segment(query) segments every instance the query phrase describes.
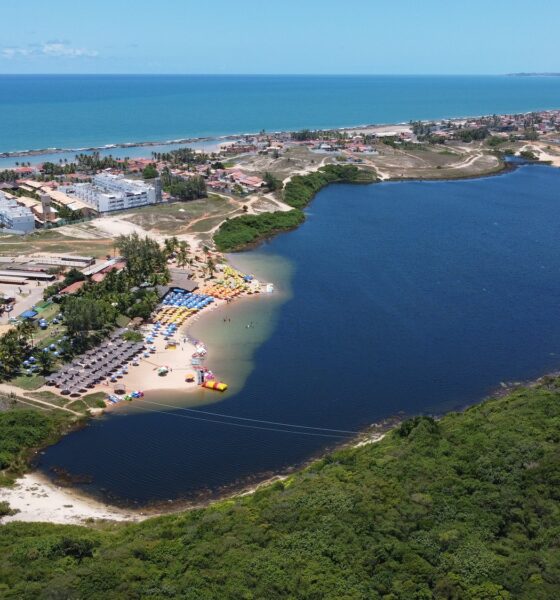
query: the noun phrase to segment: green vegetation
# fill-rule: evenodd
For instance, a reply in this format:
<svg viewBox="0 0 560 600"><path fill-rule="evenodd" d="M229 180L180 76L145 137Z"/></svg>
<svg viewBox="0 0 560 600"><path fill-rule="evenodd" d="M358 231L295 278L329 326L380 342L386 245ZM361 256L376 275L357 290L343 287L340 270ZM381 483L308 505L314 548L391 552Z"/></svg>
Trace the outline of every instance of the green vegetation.
<svg viewBox="0 0 560 600"><path fill-rule="evenodd" d="M265 239L281 231L286 231L294 228L301 224L305 219L304 213L299 210L292 210L285 212L267 212L256 215L244 215L224 221L214 236L214 241L219 251L235 251Z"/></svg>
<svg viewBox="0 0 560 600"><path fill-rule="evenodd" d="M48 402L57 406L65 406L69 401L67 397L61 396L50 391L42 391L40 392L34 392L30 393L25 396L26 401L30 399L35 399L42 400Z"/></svg>
<svg viewBox="0 0 560 600"><path fill-rule="evenodd" d="M486 144L491 147L494 148L498 147L503 144L509 142L508 138L505 138L501 136L496 136L495 135L488 137L486 140Z"/></svg>
<svg viewBox="0 0 560 600"><path fill-rule="evenodd" d="M523 138L530 141L535 141L537 140L539 136L537 130L533 127L529 127L531 128L526 128L523 132Z"/></svg>
<svg viewBox="0 0 560 600"><path fill-rule="evenodd" d="M49 162L47 161L42 164L41 171L47 178L51 178L57 176L76 173L76 163L69 163L65 162L64 164Z"/></svg>
<svg viewBox="0 0 560 600"><path fill-rule="evenodd" d="M27 357L31 351L32 347L32 338L35 327L30 321L23 321L7 332L0 337L0 379L5 380L10 379L19 374L22 363Z"/></svg>
<svg viewBox="0 0 560 600"><path fill-rule="evenodd" d="M304 176L296 176L292 178L283 191L284 201L295 209L287 212L266 212L255 215L243 215L224 221L214 236L214 241L219 251L236 251L270 237L276 233L292 229L300 225L306 219L302 210L322 187L334 182L370 183L376 180L373 174L359 169L353 165L327 165L316 171Z"/></svg>
<svg viewBox="0 0 560 600"><path fill-rule="evenodd" d="M71 285L76 282L85 280L86 278L78 269L73 268L68 271L65 277L62 281L56 282L46 287L43 292L43 298L46 300L58 294L64 288Z"/></svg>
<svg viewBox="0 0 560 600"><path fill-rule="evenodd" d="M101 156L99 152L94 152L90 154L83 154L83 153L76 155L77 171L94 173L109 168L119 168L124 170L128 169L127 160L119 161L110 155L106 156Z"/></svg>
<svg viewBox="0 0 560 600"><path fill-rule="evenodd" d="M214 194L209 194L206 198L184 202L176 202L159 204L136 209L124 214L127 220L139 225L147 231L154 231L171 236L184 233L190 230L191 225L198 227L198 223L206 217L219 219L216 225L238 208L238 203ZM204 229L196 229L200 232Z"/></svg>
<svg viewBox="0 0 560 600"><path fill-rule="evenodd" d="M143 178L146 179L152 179L157 178L159 174L155 165L151 164L146 166L143 170Z"/></svg>
<svg viewBox="0 0 560 600"><path fill-rule="evenodd" d="M48 287L45 291L45 297L53 297L55 303L44 306L42 312L43 318L49 318L60 312L67 335L63 336L58 348L62 359L68 359L99 343L116 325L125 326L131 318L138 317L145 318L149 316L157 304L159 299L154 286L167 283L169 279L167 264L168 254L151 238L141 238L136 234L128 236L120 236L114 241L120 253L126 260L126 267L120 272L110 271L99 284L89 281L75 294L62 296L58 295L62 288L75 282L84 280L84 275L75 269L69 271L63 282ZM40 330L32 321L24 320L0 337L0 380L10 380L16 385L26 390L35 390L45 382L42 376L51 373L59 359L49 352L43 352L44 347L53 342L52 332ZM32 357L35 359L33 366L24 362Z"/></svg>
<svg viewBox="0 0 560 600"><path fill-rule="evenodd" d="M16 386L25 390L31 391L39 388L45 384L45 378L40 375L21 375L12 379L11 378L11 383ZM46 353L43 354L50 357L50 355Z"/></svg>
<svg viewBox="0 0 560 600"><path fill-rule="evenodd" d="M520 157L525 158L523 159L535 161L538 160L538 157L533 151L529 150L522 150L520 153Z"/></svg>
<svg viewBox="0 0 560 600"><path fill-rule="evenodd" d="M312 131L308 129L303 129L303 130L291 133L291 138L296 141L308 141L313 140L318 138L318 132Z"/></svg>
<svg viewBox="0 0 560 600"><path fill-rule="evenodd" d="M54 284L45 289L45 297L54 297L53 313L61 311L65 329L68 334L59 345L62 357L67 359L97 344L116 326L126 326L132 317L147 318L156 306L159 299L154 286L167 283L169 279L167 264L168 253L153 239L132 234L128 236L121 235L115 241L115 245L126 262L126 267L118 272L114 270L107 273L103 281L97 283L89 281L77 292L71 295L59 295L60 290L70 284L84 279L84 275L74 269L70 270L63 282ZM31 350L29 341L20 347L19 353L14 354L12 349L24 332L29 338L37 331L34 325L20 325L15 332L9 332L0 338L0 361L2 357L2 345L9 343L9 353L12 358L1 364L10 366L8 374L12 377L18 374L22 362ZM36 356L41 373L46 374L52 371L54 360L51 354L42 352L38 349ZM25 378L21 382L30 390ZM20 332L24 326L31 331ZM44 346L49 339L41 339Z"/></svg>
<svg viewBox="0 0 560 600"><path fill-rule="evenodd" d="M105 405L106 392L95 392L86 395L81 398L81 401L89 408L103 408L107 405Z"/></svg>
<svg viewBox="0 0 560 600"><path fill-rule="evenodd" d="M11 508L7 502L1 500L0 505L0 517L13 515L17 513L17 510L11 509Z"/></svg>
<svg viewBox="0 0 560 600"><path fill-rule="evenodd" d="M55 442L58 438L68 427L71 421L71 417L58 411L49 412L30 409L13 409L0 413L0 471L9 478L3 482L8 482L11 476L23 473L27 467L27 461L31 450L42 447ZM0 584L0 597L2 589Z"/></svg>
<svg viewBox="0 0 560 600"><path fill-rule="evenodd" d="M118 236L115 242L120 254L126 261L126 268L119 272L110 271L100 283L87 282L77 294L60 299L63 316L71 341L68 348L63 348L63 352L70 356L77 352L81 352L95 344L101 339L118 323L120 316L147 318L151 313L159 300L153 286L167 283L169 276L167 265L167 256L156 241L148 237L142 238L136 234Z"/></svg>
<svg viewBox="0 0 560 600"><path fill-rule="evenodd" d="M537 388L517 390L504 398L491 400L459 413L451 413L438 422L421 416L404 423L378 443L336 451L297 474L244 497L223 501L207 508L153 519L137 524L92 529L45 524L11 523L0 528L0 595L7 599L29 600L37 598L123 599L133 598L244 599L361 600L460 600L557 599L560 587L560 557L558 535L560 528L560 382L552 379Z"/></svg>
<svg viewBox="0 0 560 600"><path fill-rule="evenodd" d="M425 137L429 137L432 133L436 126L436 124L432 122L412 121L410 123L413 132L418 138Z"/></svg>
<svg viewBox="0 0 560 600"><path fill-rule="evenodd" d="M200 176L189 177L188 179L172 175L168 170L164 170L161 177L163 189L176 199L184 201L202 198L207 196L207 192L205 179Z"/></svg>
<svg viewBox="0 0 560 600"><path fill-rule="evenodd" d="M206 164L210 157L206 154L201 152L197 152L191 148L185 147L161 153L159 152L152 152L152 156L155 160L170 163L175 166Z"/></svg>
<svg viewBox="0 0 560 600"><path fill-rule="evenodd" d="M289 205L295 208L302 209L310 202L319 190L329 184L338 182L351 183L370 183L376 181L375 176L370 172L364 171L353 165L326 165L318 170L307 175L301 176L294 176L286 185L284 191L284 201Z"/></svg>
<svg viewBox="0 0 560 600"><path fill-rule="evenodd" d="M122 338L128 341L135 342L142 342L144 338L143 334L142 333L138 331L134 331L130 330L131 331L126 331L122 336Z"/></svg>
<svg viewBox="0 0 560 600"><path fill-rule="evenodd" d="M16 171L7 169L5 170L1 170L0 173L0 182L7 182L11 183L16 181L18 178L18 174Z"/></svg>
<svg viewBox="0 0 560 600"><path fill-rule="evenodd" d="M478 140L483 140L488 137L489 133L488 129L484 127L478 128L463 128L453 131L455 138L467 143Z"/></svg>
<svg viewBox="0 0 560 600"><path fill-rule="evenodd" d="M267 171L265 173L263 178L267 187L269 191L274 191L282 189L283 185L282 181L273 174Z"/></svg>

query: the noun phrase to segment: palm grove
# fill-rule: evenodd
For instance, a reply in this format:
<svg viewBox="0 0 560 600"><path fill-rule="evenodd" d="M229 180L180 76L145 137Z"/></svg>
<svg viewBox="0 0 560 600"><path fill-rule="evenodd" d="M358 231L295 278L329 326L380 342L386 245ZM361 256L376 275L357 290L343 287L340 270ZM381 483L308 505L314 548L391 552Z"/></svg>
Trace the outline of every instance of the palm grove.
<svg viewBox="0 0 560 600"><path fill-rule="evenodd" d="M67 335L62 340L60 348L63 359L68 359L99 343L116 325L119 316L147 318L157 305L159 298L155 286L166 284L169 280L167 261L170 255L178 251L183 265L188 259L188 247L176 241L167 242L163 247L148 237L142 238L136 234L122 235L116 239L115 245L127 266L120 272L110 271L100 283L86 281L76 294L65 296L59 295L60 290L66 286L85 278L79 271L71 270L64 280L45 289L45 296L60 304ZM42 373L48 373L53 367L54 357L38 347L34 347L33 336L37 326L25 319L0 338L0 377L6 381L19 374L23 361L31 356L35 357Z"/></svg>

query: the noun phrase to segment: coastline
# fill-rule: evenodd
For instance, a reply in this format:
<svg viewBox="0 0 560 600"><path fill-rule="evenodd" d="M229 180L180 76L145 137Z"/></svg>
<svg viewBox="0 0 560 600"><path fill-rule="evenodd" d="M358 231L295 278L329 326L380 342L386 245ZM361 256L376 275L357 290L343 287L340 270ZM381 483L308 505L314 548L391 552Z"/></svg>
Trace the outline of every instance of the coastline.
<svg viewBox="0 0 560 600"><path fill-rule="evenodd" d="M0 517L0 524L18 521L29 522L47 522L51 523L83 525L94 520L102 520L136 522L143 520L149 516L140 511L131 511L101 502L92 497L82 493L76 487L62 487L55 484L38 471L32 471L17 479L11 487L0 487L0 502L7 502L12 510L16 510L16 514Z"/></svg>
<svg viewBox="0 0 560 600"><path fill-rule="evenodd" d="M0 487L0 502L4 501L17 511L14 515L0 517L0 524L12 522L48 522L64 524L91 525L96 521L139 522L149 518L204 508L214 504L250 495L263 488L288 478L292 475L305 469L337 450L356 448L380 441L405 420L418 415L400 413L364 428L344 441L331 444L303 460L276 471L260 472L236 481L215 491L203 491L195 497L156 502L136 507L100 499L73 485L58 485L38 470L33 470L17 478L12 486ZM462 412L489 399L504 397L517 389L539 387L560 376L560 370L556 369L529 380L508 382L501 382L487 395L454 409L428 415L437 419L454 412Z"/></svg>
<svg viewBox="0 0 560 600"><path fill-rule="evenodd" d="M236 138L244 134L227 134L229 135L217 136L192 137L164 140L158 140L154 141L148 140L143 141L108 143L103 145L95 146L73 148L57 147L0 152L0 159L11 158L41 156L49 154L72 153L94 152L101 151L109 151L113 149L122 149L174 145L210 142L225 142Z"/></svg>
<svg viewBox="0 0 560 600"><path fill-rule="evenodd" d="M195 498L179 498L165 502L157 502L139 507L122 505L99 499L72 485L58 486L38 470L31 471L16 479L12 486L0 488L0 502L4 501L17 511L14 515L0 517L0 525L12 522L47 522L71 525L92 525L97 521L106 521L134 523L157 517L203 508L250 495L279 481L284 481L294 474L303 471L333 452L344 449L358 448L381 441L405 420L417 415L400 414L372 424L343 442L332 444L304 460L277 471L257 473L247 478L235 482L214 492L202 492ZM502 382L489 394L460 408L429 416L437 419L454 412L463 412L471 407L494 398L504 397L516 390L524 387L531 388L546 384L549 380L560 376L560 370L554 370L531 380L519 382Z"/></svg>
<svg viewBox="0 0 560 600"><path fill-rule="evenodd" d="M278 471L257 473L251 476L235 482L214 492L202 492L195 498L178 498L165 502L156 502L138 507L113 503L107 500L101 500L71 484L62 486L58 485L38 470L31 471L17 478L11 486L0 488L0 502L7 502L16 514L0 517L0 525L12 522L46 522L69 525L92 525L97 521L106 521L135 523L154 517L178 513L183 511L200 509L220 502L250 495L263 488L288 478L292 475L309 467L332 452L346 448L356 448L381 441L388 433L402 422L402 417L393 417L371 425L347 440L329 446L303 461L288 466Z"/></svg>
<svg viewBox="0 0 560 600"><path fill-rule="evenodd" d="M367 429L352 440L325 449L301 463L294 464L277 473L259 473L242 481L238 481L213 493L203 495L196 500L177 499L170 503L149 505L138 509L119 508L118 505L102 502L87 494L79 492L73 487L61 488L36 471L29 473L17 481L13 489L24 496L14 496L20 504L25 502L22 510L8 520L48 520L53 522L74 523L81 523L84 519L139 520L152 516L203 507L218 501L252 493L261 487L282 479L314 462L335 449L369 442L356 442L371 430ZM465 408L481 402L498 394L503 395L520 386L535 384L554 374L548 373L528 383L517 383L503 386L494 394L469 403ZM498 171L486 174L459 177L456 179L474 179L498 175L514 170L526 163L513 163L502 160L502 168ZM197 385L177 387L170 385L153 389L145 388L148 392L172 391L188 392L198 390ZM186 323L184 330L186 334L198 320L199 316ZM41 503L40 498L55 498L58 509L53 508L53 502ZM220 302L205 314L209 315L221 307L225 307L225 302ZM384 180L390 182L418 180L418 178L400 178ZM8 488L0 488L0 500L5 500L5 492ZM391 422L386 431L398 424L402 418ZM234 266L235 255L228 255L228 262ZM81 517L75 513L83 508L85 516ZM18 504L6 498L13 507L19 509ZM157 378L162 382L172 380L165 378ZM61 514L60 518L69 520L55 521ZM444 180L454 181L445 176ZM61 511L52 513L53 509ZM44 514L44 519L39 517Z"/></svg>
<svg viewBox="0 0 560 600"><path fill-rule="evenodd" d="M143 140L128 142L108 142L101 145L81 147L58 147L16 150L0 151L0 159L41 156L51 154L108 151L115 149L122 149L197 143L212 142L214 141L220 143L236 139L240 137L258 135L259 131L253 132L242 132L203 136L191 136L160 140ZM389 123L376 123L336 126L325 126L315 130L319 131L337 131L341 132L364 131L394 127L410 126L407 121ZM491 115L478 114L474 115L446 116L422 119L421 122L434 121L458 121L483 118ZM558 108L549 107L547 108L535 108L531 110L519 112L515 114L528 115L539 110L558 110ZM282 129L269 132L273 134L288 134L298 129Z"/></svg>

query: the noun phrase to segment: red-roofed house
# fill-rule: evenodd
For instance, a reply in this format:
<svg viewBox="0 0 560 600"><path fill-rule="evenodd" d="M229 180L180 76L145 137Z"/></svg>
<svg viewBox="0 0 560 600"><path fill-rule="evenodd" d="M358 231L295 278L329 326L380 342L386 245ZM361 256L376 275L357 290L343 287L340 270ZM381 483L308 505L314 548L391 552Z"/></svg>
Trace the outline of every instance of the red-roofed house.
<svg viewBox="0 0 560 600"><path fill-rule="evenodd" d="M81 280L83 281L78 281L60 290L59 294L62 295L69 295L77 293L85 284L85 280Z"/></svg>

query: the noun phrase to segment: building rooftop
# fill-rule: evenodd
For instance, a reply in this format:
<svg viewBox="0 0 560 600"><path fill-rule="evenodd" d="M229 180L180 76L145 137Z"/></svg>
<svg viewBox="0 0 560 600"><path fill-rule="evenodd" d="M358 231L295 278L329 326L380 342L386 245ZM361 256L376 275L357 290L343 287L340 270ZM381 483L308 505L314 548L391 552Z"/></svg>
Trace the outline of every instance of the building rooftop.
<svg viewBox="0 0 560 600"><path fill-rule="evenodd" d="M77 292L85 285L86 281L82 280L83 281L78 281L60 290L59 294L63 295L72 294L76 293Z"/></svg>

